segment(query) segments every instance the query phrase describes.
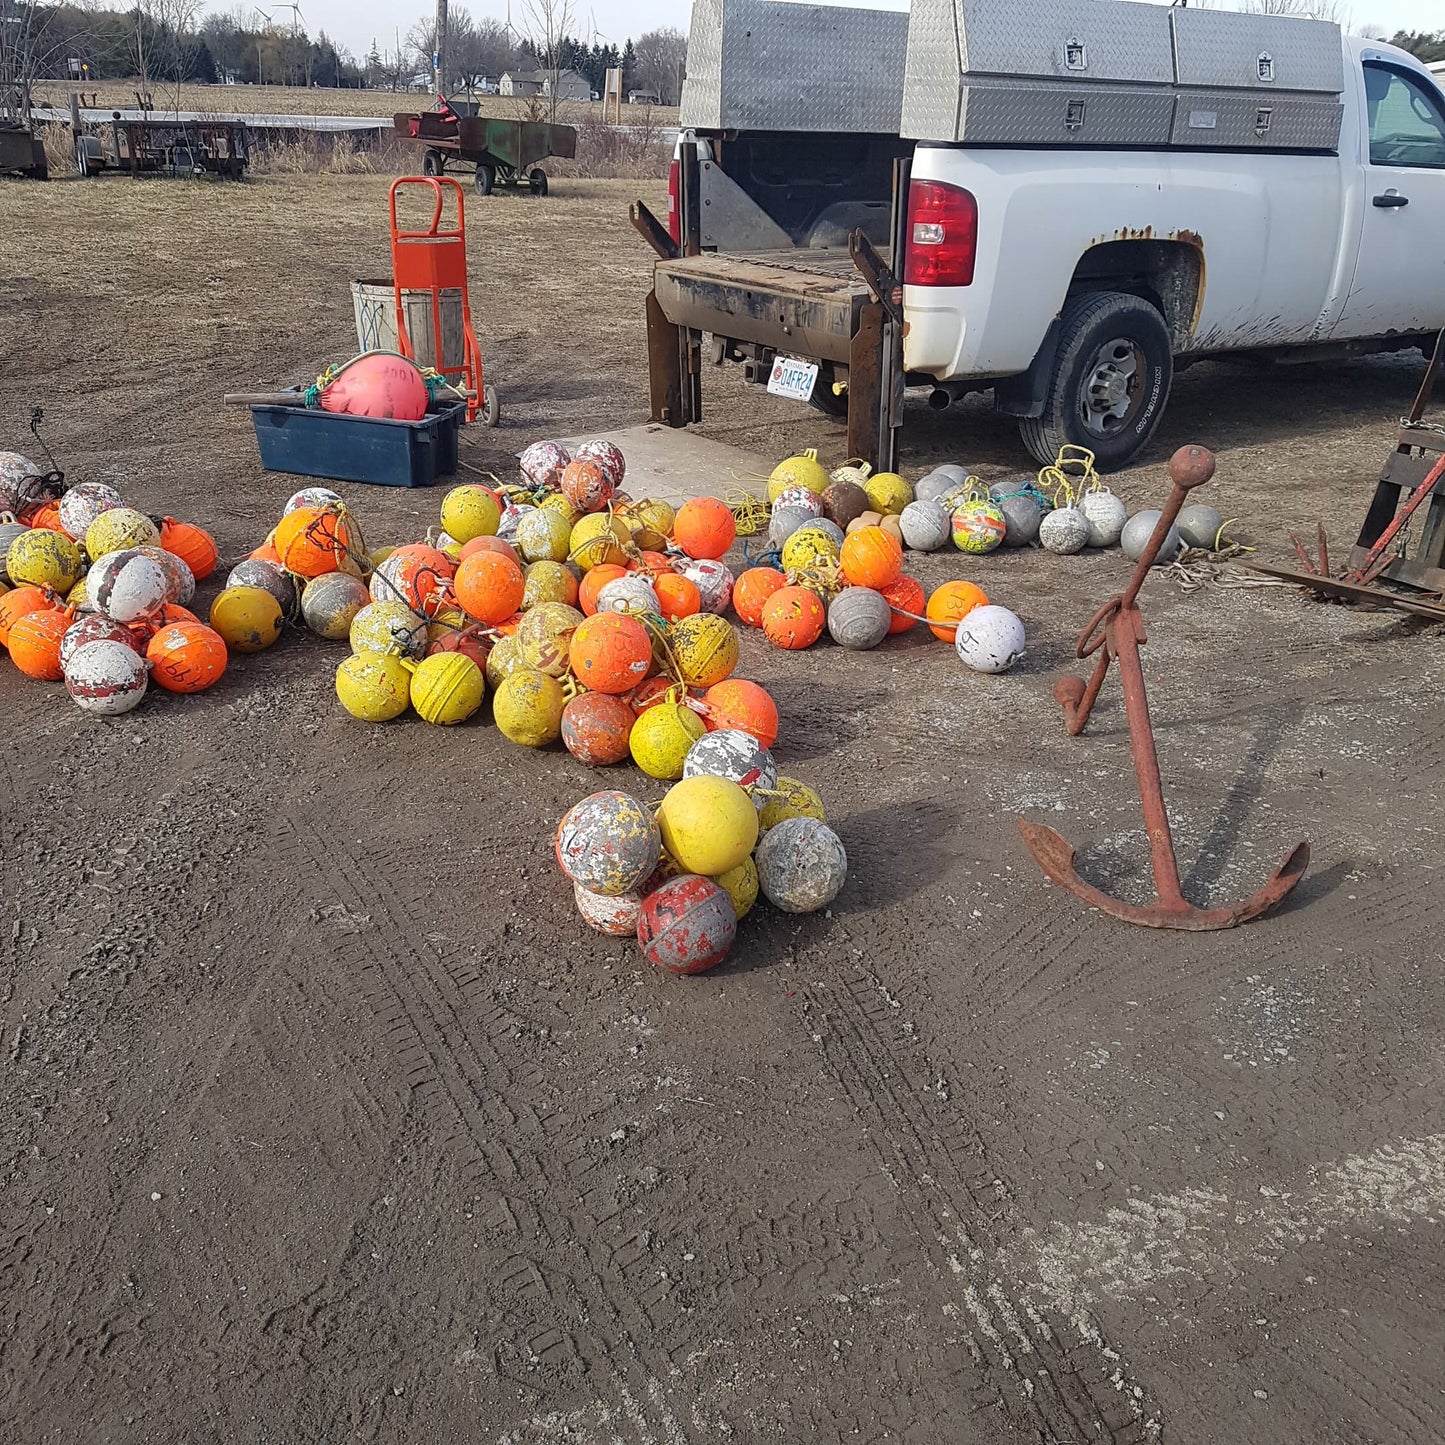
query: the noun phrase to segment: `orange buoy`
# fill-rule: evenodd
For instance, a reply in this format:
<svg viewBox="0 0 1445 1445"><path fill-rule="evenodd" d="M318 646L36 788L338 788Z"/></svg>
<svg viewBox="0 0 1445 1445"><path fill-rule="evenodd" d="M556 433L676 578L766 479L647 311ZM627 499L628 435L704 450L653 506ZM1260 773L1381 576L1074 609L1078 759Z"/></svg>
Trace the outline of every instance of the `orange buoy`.
<svg viewBox="0 0 1445 1445"><path fill-rule="evenodd" d="M581 694L567 703L562 712L561 735L564 745L571 754L590 766L605 766L620 762L629 755L629 740L635 717L633 710L621 697L600 691L589 691Z"/></svg>
<svg viewBox="0 0 1445 1445"><path fill-rule="evenodd" d="M700 591L691 580L681 575L669 571L652 577L662 616L670 622L699 612L701 605Z"/></svg>
<svg viewBox="0 0 1445 1445"><path fill-rule="evenodd" d="M19 513L19 520L30 528L66 532L60 521L59 504L57 500L46 500L30 504Z"/></svg>
<svg viewBox="0 0 1445 1445"><path fill-rule="evenodd" d="M28 585L15 588L0 598L0 644L7 645L12 627L23 617L34 612L44 610L59 610L59 603L53 593L41 587Z"/></svg>
<svg viewBox="0 0 1445 1445"><path fill-rule="evenodd" d="M72 610L53 607L42 607L19 618L9 630L7 643L12 661L22 673L37 680L60 681L64 675L59 655L61 640L75 618Z"/></svg>
<svg viewBox="0 0 1445 1445"><path fill-rule="evenodd" d="M580 513L597 513L611 501L616 491L616 482L607 469L597 459L579 458L568 463L562 471L559 488L562 494Z"/></svg>
<svg viewBox="0 0 1445 1445"><path fill-rule="evenodd" d="M641 573L650 577L662 574L676 572L672 562L665 553L653 550L641 550L637 559L628 563L626 571L634 573Z"/></svg>
<svg viewBox="0 0 1445 1445"><path fill-rule="evenodd" d="M453 585L457 602L468 615L485 625L494 626L505 622L519 609L525 593L525 579L521 568L516 561L491 551L481 551L464 560L457 569Z"/></svg>
<svg viewBox="0 0 1445 1445"><path fill-rule="evenodd" d="M590 568L584 575L579 589L578 604L586 616L593 616L597 610L597 598L602 588L609 582L627 575L627 569L619 564L603 563Z"/></svg>
<svg viewBox="0 0 1445 1445"><path fill-rule="evenodd" d="M184 561L197 581L203 580L213 572L218 562L218 548L213 536L204 528L169 517L162 520L160 544L163 549Z"/></svg>
<svg viewBox="0 0 1445 1445"><path fill-rule="evenodd" d="M166 603L155 620L163 625L181 622L199 622L197 615L180 604Z"/></svg>
<svg viewBox="0 0 1445 1445"><path fill-rule="evenodd" d="M697 497L687 501L676 512L672 538L690 558L720 560L733 544L736 536L736 521L730 508L721 500L710 497Z"/></svg>
<svg viewBox="0 0 1445 1445"><path fill-rule="evenodd" d="M348 556L365 551L360 534L344 508L332 503L319 506L301 506L283 516L273 535L273 545L282 566L308 579L335 570Z"/></svg>
<svg viewBox="0 0 1445 1445"><path fill-rule="evenodd" d="M668 700L669 694L676 690L680 698L686 690L670 678L662 675L651 676L625 696L635 715L639 714Z"/></svg>
<svg viewBox="0 0 1445 1445"><path fill-rule="evenodd" d="M704 721L708 731L739 730L752 735L763 748L772 748L779 730L779 714L772 696L757 683L744 679L729 678L712 686L704 695Z"/></svg>
<svg viewBox="0 0 1445 1445"><path fill-rule="evenodd" d="M868 526L860 529L845 538L841 551L841 567L845 577L853 585L878 590L896 581L902 571L903 554L900 542L880 526Z"/></svg>
<svg viewBox="0 0 1445 1445"><path fill-rule="evenodd" d="M146 656L151 665L151 680L167 691L183 694L197 693L211 687L224 673L228 660L227 646L220 634L204 623L180 621L163 626L151 639L146 649Z"/></svg>
<svg viewBox="0 0 1445 1445"><path fill-rule="evenodd" d="M482 535L465 542L461 548L459 561L464 561L481 552L492 552L506 557L520 565L520 558L515 548L505 540L493 535Z"/></svg>
<svg viewBox="0 0 1445 1445"><path fill-rule="evenodd" d="M448 583L453 579L457 564L441 550L424 543L414 543L396 547L375 570L370 585L371 598L375 601L400 600L414 610L430 615L443 601Z"/></svg>
<svg viewBox="0 0 1445 1445"><path fill-rule="evenodd" d="M971 582L957 580L945 583L936 589L928 599L925 614L929 620L931 632L941 640L951 643L955 640L958 623L973 607L987 605L988 599L983 590Z"/></svg>
<svg viewBox="0 0 1445 1445"><path fill-rule="evenodd" d="M732 604L739 618L748 626L761 627L763 607L771 596L788 584L783 572L771 567L753 567L742 572L735 581L732 594Z"/></svg>
<svg viewBox="0 0 1445 1445"><path fill-rule="evenodd" d="M826 609L817 594L801 586L786 586L774 592L762 609L762 629L766 638L777 647L789 650L804 650L819 638L826 624Z"/></svg>
<svg viewBox="0 0 1445 1445"><path fill-rule="evenodd" d="M893 610L889 630L890 635L906 632L917 625L916 617L923 615L928 595L917 578L902 573L894 582L879 590ZM900 615L901 612L915 614L911 616Z"/></svg>
<svg viewBox="0 0 1445 1445"><path fill-rule="evenodd" d="M573 634L568 654L571 670L585 688L616 695L631 691L645 677L652 663L652 641L646 627L634 617L617 613L599 613L584 621Z"/></svg>

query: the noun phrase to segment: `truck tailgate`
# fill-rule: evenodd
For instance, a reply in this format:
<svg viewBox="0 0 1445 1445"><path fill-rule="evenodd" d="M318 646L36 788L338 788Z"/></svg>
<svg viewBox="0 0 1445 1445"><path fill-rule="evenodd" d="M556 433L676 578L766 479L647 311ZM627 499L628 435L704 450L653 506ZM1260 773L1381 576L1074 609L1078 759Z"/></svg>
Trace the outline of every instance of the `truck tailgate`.
<svg viewBox="0 0 1445 1445"><path fill-rule="evenodd" d="M668 322L739 341L759 343L810 358L847 363L860 310L869 297L867 287L846 249L796 249L763 252L709 253L657 262L654 283L657 299Z"/></svg>

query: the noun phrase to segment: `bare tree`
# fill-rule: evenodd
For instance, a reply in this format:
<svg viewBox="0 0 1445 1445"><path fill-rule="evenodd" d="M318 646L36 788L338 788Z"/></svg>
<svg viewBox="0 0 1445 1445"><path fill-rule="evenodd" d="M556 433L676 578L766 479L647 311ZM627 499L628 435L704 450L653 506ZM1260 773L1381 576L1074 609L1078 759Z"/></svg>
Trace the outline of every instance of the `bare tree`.
<svg viewBox="0 0 1445 1445"><path fill-rule="evenodd" d="M1343 0L1241 0L1237 3L1218 4L1218 0L1190 0L1194 4L1204 8L1208 7L1234 9L1247 14L1308 18L1334 22L1347 29L1351 21L1350 6Z"/></svg>
<svg viewBox="0 0 1445 1445"><path fill-rule="evenodd" d="M673 28L666 27L642 34L635 42L634 84L636 88L655 92L662 104L672 105L678 104L686 66L687 39L685 35Z"/></svg>
<svg viewBox="0 0 1445 1445"><path fill-rule="evenodd" d="M529 34L538 53L539 66L548 76L549 119L553 124L557 120L562 60L562 42L568 35L575 20L571 0L525 0L523 11L529 30Z"/></svg>

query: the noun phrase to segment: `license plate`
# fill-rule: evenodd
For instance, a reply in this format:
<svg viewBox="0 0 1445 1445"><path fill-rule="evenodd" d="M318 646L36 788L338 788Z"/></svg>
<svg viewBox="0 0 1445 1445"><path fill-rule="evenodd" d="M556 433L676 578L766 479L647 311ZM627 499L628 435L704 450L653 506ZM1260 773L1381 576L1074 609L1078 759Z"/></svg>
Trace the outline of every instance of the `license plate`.
<svg viewBox="0 0 1445 1445"><path fill-rule="evenodd" d="M819 363L784 357L776 357L766 389L770 393L806 403L812 395L819 371Z"/></svg>

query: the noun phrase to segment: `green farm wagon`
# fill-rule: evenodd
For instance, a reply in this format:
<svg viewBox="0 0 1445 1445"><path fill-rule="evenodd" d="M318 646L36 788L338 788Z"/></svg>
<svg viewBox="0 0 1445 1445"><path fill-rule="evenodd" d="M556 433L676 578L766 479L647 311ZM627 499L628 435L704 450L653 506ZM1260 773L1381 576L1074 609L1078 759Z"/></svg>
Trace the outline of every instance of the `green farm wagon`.
<svg viewBox="0 0 1445 1445"><path fill-rule="evenodd" d="M549 181L539 162L552 157L571 159L576 155L577 130L572 126L538 122L428 112L420 114L395 114L394 129L401 136L425 146L422 169L425 176L441 176L452 161L473 164L477 192L488 196L497 185L527 186L534 195L546 196Z"/></svg>

